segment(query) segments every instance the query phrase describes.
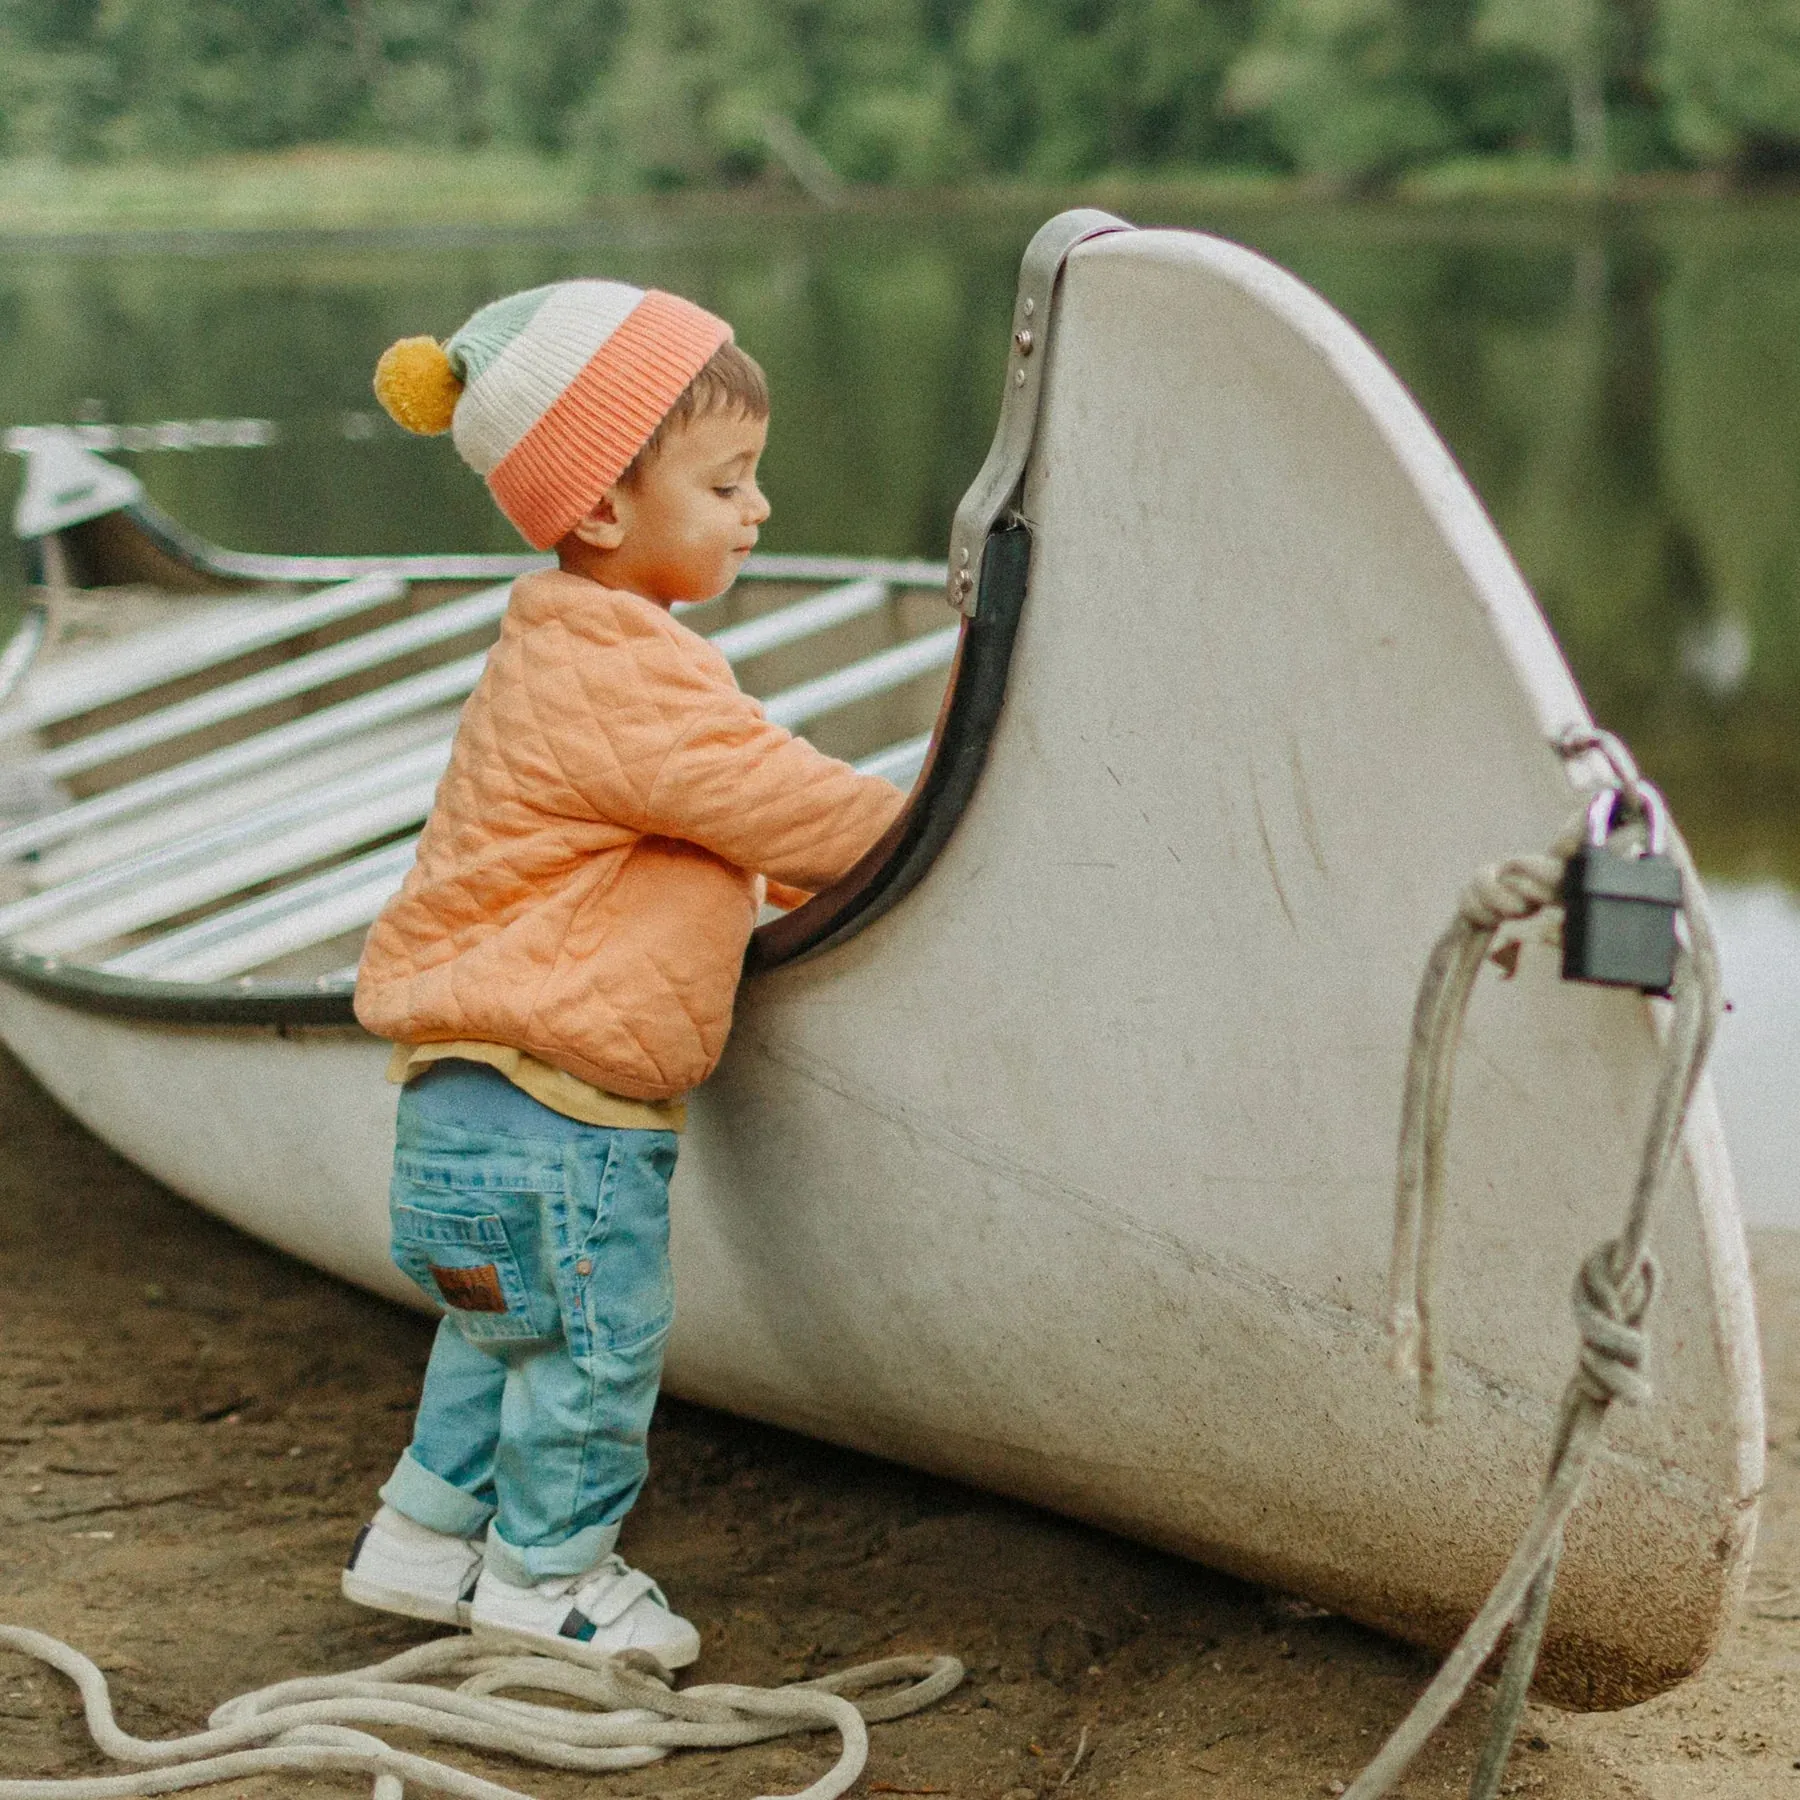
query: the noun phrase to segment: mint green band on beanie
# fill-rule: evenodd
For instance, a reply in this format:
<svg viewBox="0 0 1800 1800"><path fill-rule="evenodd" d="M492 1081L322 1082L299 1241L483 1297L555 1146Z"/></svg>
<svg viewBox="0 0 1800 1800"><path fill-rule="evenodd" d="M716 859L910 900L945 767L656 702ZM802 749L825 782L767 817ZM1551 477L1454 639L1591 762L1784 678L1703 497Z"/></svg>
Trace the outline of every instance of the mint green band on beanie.
<svg viewBox="0 0 1800 1800"><path fill-rule="evenodd" d="M446 342L445 350L454 368L466 385L479 377L530 322L560 284L551 284L509 295L480 309Z"/></svg>

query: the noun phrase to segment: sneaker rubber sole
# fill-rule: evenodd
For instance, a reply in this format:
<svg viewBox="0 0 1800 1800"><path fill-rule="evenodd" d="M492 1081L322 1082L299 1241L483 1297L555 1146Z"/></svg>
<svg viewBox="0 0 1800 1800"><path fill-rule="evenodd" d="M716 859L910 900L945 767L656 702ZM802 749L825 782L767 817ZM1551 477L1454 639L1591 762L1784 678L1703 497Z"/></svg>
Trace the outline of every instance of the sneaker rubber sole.
<svg viewBox="0 0 1800 1800"><path fill-rule="evenodd" d="M363 1607L436 1623L468 1627L469 1605L467 1601L443 1602L409 1591L390 1587L365 1577L352 1568L341 1571L340 1588L345 1598Z"/></svg>
<svg viewBox="0 0 1800 1800"><path fill-rule="evenodd" d="M470 1619L469 1627L477 1642L538 1655L556 1657L592 1667L602 1666L620 1650L603 1648L589 1641ZM699 1631L690 1625L685 1632L659 1645L630 1646L651 1656L672 1672L697 1661L702 1647Z"/></svg>

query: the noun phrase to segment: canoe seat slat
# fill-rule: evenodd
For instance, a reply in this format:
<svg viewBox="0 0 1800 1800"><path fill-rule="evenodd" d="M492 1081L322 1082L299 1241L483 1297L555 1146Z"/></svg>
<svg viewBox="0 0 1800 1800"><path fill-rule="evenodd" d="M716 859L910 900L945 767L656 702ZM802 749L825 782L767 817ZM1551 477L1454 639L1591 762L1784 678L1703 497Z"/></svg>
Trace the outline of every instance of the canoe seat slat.
<svg viewBox="0 0 1800 1800"><path fill-rule="evenodd" d="M105 972L169 980L208 981L226 979L371 923L401 883L416 858L417 837L409 837L288 887L228 909L139 946L99 965Z"/></svg>
<svg viewBox="0 0 1800 1800"><path fill-rule="evenodd" d="M209 981L229 979L370 924L401 883L415 858L417 838L410 837L274 892L224 910L145 942L98 965L108 973L166 980ZM857 762L859 770L907 785L915 780L931 741L928 733L886 748Z"/></svg>
<svg viewBox="0 0 1800 1800"><path fill-rule="evenodd" d="M73 914L118 892L142 887L231 856L246 846L293 844L315 823L399 789L410 791L422 781L435 785L448 759L451 738L446 736L375 766L317 786L307 792L262 806L247 814L88 873L0 908L0 935L13 936L30 932L63 915ZM291 871L317 859L315 855L297 855L286 865ZM284 871L278 861L257 879L269 879ZM138 922L147 923L159 915L151 913Z"/></svg>
<svg viewBox="0 0 1800 1800"><path fill-rule="evenodd" d="M449 663L265 731L0 832L0 861L32 853L184 797L207 792L313 750L451 701L461 702L477 681L487 658L483 652Z"/></svg>
<svg viewBox="0 0 1800 1800"><path fill-rule="evenodd" d="M436 773L373 793L352 806L337 806L291 831L244 844L230 852L190 862L155 881L113 893L86 909L64 912L44 924L17 935L23 947L41 955L66 954L109 941L307 867L424 821L437 785Z"/></svg>
<svg viewBox="0 0 1800 1800"><path fill-rule="evenodd" d="M121 724L72 741L45 752L38 760L41 770L52 779L62 779L244 715L351 675L498 624L510 590L502 586L487 589L228 683Z"/></svg>
<svg viewBox="0 0 1800 1800"><path fill-rule="evenodd" d="M889 583L867 579L839 586L772 612L714 632L709 640L734 665L881 609L889 597Z"/></svg>
<svg viewBox="0 0 1800 1800"><path fill-rule="evenodd" d="M38 858L32 868L32 888L44 891L112 863L119 862L253 813L258 809L381 764L427 743L448 741L455 729L458 714L451 708L439 708L291 756L217 790L180 798L99 830L89 831Z"/></svg>
<svg viewBox="0 0 1800 1800"><path fill-rule="evenodd" d="M926 733L884 749L858 761L856 765L860 772L879 776L904 789L910 789L916 781L922 768L932 740L932 734Z"/></svg>
<svg viewBox="0 0 1800 1800"><path fill-rule="evenodd" d="M405 591L406 582L391 575L366 576L292 600L253 598L212 609L203 617L147 628L121 641L61 659L29 677L21 703L0 716L0 737L53 724L324 626L389 603Z"/></svg>
<svg viewBox="0 0 1800 1800"><path fill-rule="evenodd" d="M808 553L778 553L754 552L740 573L740 579L806 582L858 581L869 578L896 586L942 590L946 585L948 570L945 562L916 559L888 559Z"/></svg>
<svg viewBox="0 0 1800 1800"><path fill-rule="evenodd" d="M763 704L770 719L792 728L879 693L889 692L926 673L949 666L955 654L961 628L952 626L908 641L768 698Z"/></svg>

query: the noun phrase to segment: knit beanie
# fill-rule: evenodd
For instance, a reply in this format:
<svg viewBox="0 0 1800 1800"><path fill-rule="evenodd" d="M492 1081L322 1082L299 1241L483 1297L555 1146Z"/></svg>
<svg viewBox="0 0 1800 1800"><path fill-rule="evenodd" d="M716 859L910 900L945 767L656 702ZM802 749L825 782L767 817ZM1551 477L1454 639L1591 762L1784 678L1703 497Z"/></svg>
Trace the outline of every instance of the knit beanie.
<svg viewBox="0 0 1800 1800"><path fill-rule="evenodd" d="M545 550L559 541L618 480L697 373L733 334L726 323L679 296L606 280L580 278L516 293L481 308L443 346L426 337L401 340L384 353L376 368L374 391L392 417L414 433L452 432L457 451L486 481L495 501L533 547Z"/></svg>

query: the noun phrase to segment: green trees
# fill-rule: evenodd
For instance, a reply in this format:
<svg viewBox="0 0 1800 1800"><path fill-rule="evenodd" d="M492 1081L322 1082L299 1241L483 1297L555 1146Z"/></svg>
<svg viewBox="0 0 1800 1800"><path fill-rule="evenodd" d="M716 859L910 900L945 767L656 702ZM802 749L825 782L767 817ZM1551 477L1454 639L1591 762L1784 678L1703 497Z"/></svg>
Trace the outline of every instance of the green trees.
<svg viewBox="0 0 1800 1800"><path fill-rule="evenodd" d="M1753 169L1760 165L1782 168L1800 165L1800 0L1660 0L1659 74L1667 96L1671 134L1687 155L1699 162Z"/></svg>
<svg viewBox="0 0 1800 1800"><path fill-rule="evenodd" d="M1462 23L1460 6L1423 7L1404 0L1268 0L1255 37L1233 68L1225 99L1234 113L1264 119L1280 151L1298 170L1357 186L1457 148L1459 136L1453 96L1446 83Z"/></svg>
<svg viewBox="0 0 1800 1800"><path fill-rule="evenodd" d="M1604 175L1608 161L1606 82L1620 21L1606 0L1484 0L1475 22L1477 40L1549 65L1566 93L1569 143L1574 163L1592 180Z"/></svg>
<svg viewBox="0 0 1800 1800"><path fill-rule="evenodd" d="M742 182L777 171L877 184L929 185L988 176L1064 181L1099 173L1223 166L1295 171L1354 189L1442 159L1516 153L1568 162L1596 181L1611 172L1675 164L1747 171L1800 166L1800 0L281 0L0 0L0 153L70 160L343 142L514 146L577 157L601 190Z"/></svg>
<svg viewBox="0 0 1800 1800"><path fill-rule="evenodd" d="M99 39L99 0L0 0L0 147L37 150L67 161L93 154L100 146L106 121L118 111L120 83L116 63Z"/></svg>
<svg viewBox="0 0 1800 1800"><path fill-rule="evenodd" d="M952 178L968 166L951 104L947 48L927 0L678 0L623 0L621 26L604 76L592 88L575 135L600 187L660 187L751 178L807 145L843 178L864 181L927 182Z"/></svg>
<svg viewBox="0 0 1800 1800"><path fill-rule="evenodd" d="M1254 38L1233 67L1224 99L1231 113L1264 121L1279 149L1299 171L1358 186L1453 149L1459 134L1444 91L1442 46L1452 36L1450 7L1427 9L1398 0L1268 0Z"/></svg>
<svg viewBox="0 0 1800 1800"><path fill-rule="evenodd" d="M66 159L147 152L177 154L224 148L258 148L341 137L365 112L381 49L360 36L359 8L346 0L299 0L277 7L226 0L0 0L0 139L8 150L47 153Z"/></svg>
<svg viewBox="0 0 1800 1800"><path fill-rule="evenodd" d="M1258 8L1248 0L973 0L954 38L961 103L981 169L1055 180L1120 170L1268 161L1268 141L1221 107L1221 94L1229 68L1252 34Z"/></svg>

